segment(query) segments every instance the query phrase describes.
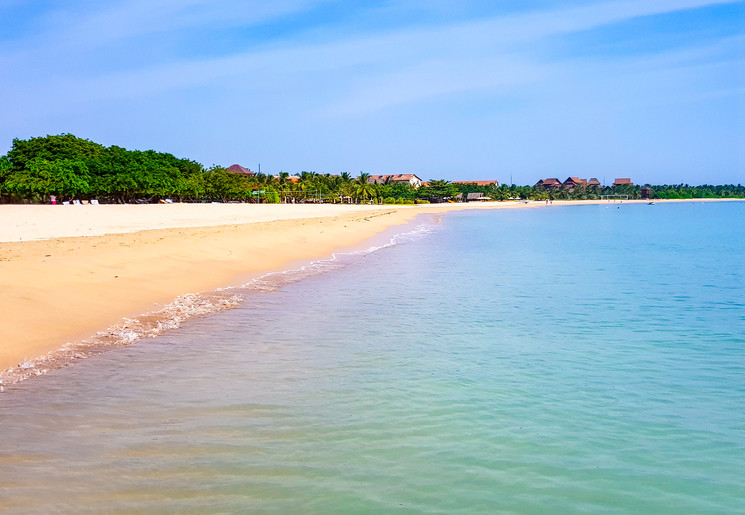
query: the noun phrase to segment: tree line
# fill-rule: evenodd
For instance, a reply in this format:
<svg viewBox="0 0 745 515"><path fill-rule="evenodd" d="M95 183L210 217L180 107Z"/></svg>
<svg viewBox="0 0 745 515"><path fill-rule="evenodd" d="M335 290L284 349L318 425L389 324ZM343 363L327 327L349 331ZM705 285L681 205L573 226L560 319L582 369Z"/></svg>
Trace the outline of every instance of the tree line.
<svg viewBox="0 0 745 515"><path fill-rule="evenodd" d="M0 202L45 203L54 195L59 201L94 198L103 203L157 202L166 199L180 201L309 202L370 202L396 204L438 202L477 192L494 200L522 199L527 200L595 199L604 194L627 195L631 198L642 198L641 186L599 187L580 185L572 189L546 190L535 186L456 184L443 180L433 180L418 189L404 183L389 181L383 184L370 184L368 174L362 173L356 178L347 173L333 175L302 171L293 181L286 171L277 175L236 173L219 166L207 168L194 161L151 150L143 151L129 150L116 146L109 147L68 134L14 140L10 151L0 158ZM651 199L745 197L745 189L742 185L694 186L682 185L648 186Z"/></svg>

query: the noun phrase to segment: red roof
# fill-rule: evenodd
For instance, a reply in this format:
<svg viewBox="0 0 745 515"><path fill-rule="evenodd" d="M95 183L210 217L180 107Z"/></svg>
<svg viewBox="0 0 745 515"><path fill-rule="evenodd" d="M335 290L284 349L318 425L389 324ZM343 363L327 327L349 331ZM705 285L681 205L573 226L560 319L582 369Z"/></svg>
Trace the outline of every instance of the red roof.
<svg viewBox="0 0 745 515"><path fill-rule="evenodd" d="M565 186L567 184L573 184L577 185L582 184L587 184L587 182L585 179L581 179L577 177L568 177L564 182Z"/></svg>
<svg viewBox="0 0 745 515"><path fill-rule="evenodd" d="M254 172L237 164L234 164L227 168L227 170L236 173L240 173L246 175L254 175Z"/></svg>
<svg viewBox="0 0 745 515"><path fill-rule="evenodd" d="M486 186L497 185L499 184L497 180L470 180L468 181L452 181L453 184L472 184L478 186Z"/></svg>
<svg viewBox="0 0 745 515"><path fill-rule="evenodd" d="M614 182L614 186L619 185L633 185L630 178L616 178Z"/></svg>
<svg viewBox="0 0 745 515"><path fill-rule="evenodd" d="M556 178L546 178L548 179L543 179L538 182L538 185L545 186L554 186L558 187L563 183Z"/></svg>
<svg viewBox="0 0 745 515"><path fill-rule="evenodd" d="M392 174L387 175L369 175L369 182L374 183L383 183L389 179L393 182L408 182L414 179L420 180L413 174Z"/></svg>

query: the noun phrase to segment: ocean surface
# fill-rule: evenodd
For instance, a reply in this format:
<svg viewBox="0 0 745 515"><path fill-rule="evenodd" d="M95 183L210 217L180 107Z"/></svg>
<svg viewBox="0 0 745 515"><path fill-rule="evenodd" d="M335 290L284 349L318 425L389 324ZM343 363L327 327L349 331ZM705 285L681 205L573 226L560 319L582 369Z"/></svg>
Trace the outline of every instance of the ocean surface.
<svg viewBox="0 0 745 515"><path fill-rule="evenodd" d="M374 250L343 256L232 291L244 299L236 308L183 322L179 327L6 388L0 396L0 510L4 513L243 513L267 511L286 513L745 513L745 202L645 205L616 204L459 213L417 220Z"/></svg>

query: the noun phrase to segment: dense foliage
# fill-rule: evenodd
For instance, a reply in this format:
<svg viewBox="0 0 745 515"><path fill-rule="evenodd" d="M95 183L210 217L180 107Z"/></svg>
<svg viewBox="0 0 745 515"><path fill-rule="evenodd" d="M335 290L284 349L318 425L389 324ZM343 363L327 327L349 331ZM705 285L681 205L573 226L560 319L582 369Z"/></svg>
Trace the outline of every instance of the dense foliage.
<svg viewBox="0 0 745 515"><path fill-rule="evenodd" d="M572 189L547 190L534 187L526 187L521 190L521 197L541 200L547 198L561 200L574 200L599 199L603 195L619 195L626 196L630 199L679 199L702 198L745 198L745 186L739 185L724 185L714 186L710 185L692 186L682 184L678 185L621 185L613 187L599 187L579 185ZM643 189L648 189L647 196L643 194Z"/></svg>
<svg viewBox="0 0 745 515"><path fill-rule="evenodd" d="M100 202L124 203L139 202L155 202L165 199L185 201L314 202L371 202L397 204L451 201L471 193L479 193L494 200L525 199L535 200L596 199L603 195L626 195L633 199L642 198L642 186L622 186L607 188L579 185L572 189L558 189L548 190L532 186L456 184L443 180L433 180L418 189L404 183L370 184L366 173L354 179L347 173L336 175L303 172L291 179L288 173L281 173L277 176L235 173L221 167L205 168L197 162L154 151L132 151L116 146L108 147L68 134L15 140L8 154L0 157L0 202L48 202L52 194L60 201L75 199L96 199ZM650 199L745 197L745 187L740 185L710 186L667 185L648 186Z"/></svg>
<svg viewBox="0 0 745 515"><path fill-rule="evenodd" d="M258 199L279 201L276 191L269 189L261 190L244 175L229 172L220 166L206 169L196 162L153 151L132 151L116 146L107 147L68 134L21 140L15 139L9 153L0 159L0 200L7 202L46 202L52 194L60 200L96 198L101 202L150 202L168 198L187 200L220 201Z"/></svg>

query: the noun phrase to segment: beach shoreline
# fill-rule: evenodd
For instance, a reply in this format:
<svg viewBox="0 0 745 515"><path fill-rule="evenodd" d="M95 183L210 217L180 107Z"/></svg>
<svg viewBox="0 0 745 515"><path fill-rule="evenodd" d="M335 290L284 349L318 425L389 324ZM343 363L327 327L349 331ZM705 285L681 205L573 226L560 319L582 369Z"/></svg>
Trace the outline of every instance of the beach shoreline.
<svg viewBox="0 0 745 515"><path fill-rule="evenodd" d="M0 205L0 286L4 293L0 300L0 310L5 316L0 328L0 376L24 378L34 374L18 374L19 370L34 370L34 362L49 357L67 344L77 342L106 331L127 318L157 311L186 295L209 294L221 288L241 285L255 278L330 256L334 253L356 248L390 228L408 223L418 215L467 210L539 208L589 204L610 204L606 201L556 201L550 204L543 202L496 202L465 204L438 204L409 206L203 204L63 206ZM228 308L232 301L226 294L212 300ZM648 203L644 200L623 203Z"/></svg>

